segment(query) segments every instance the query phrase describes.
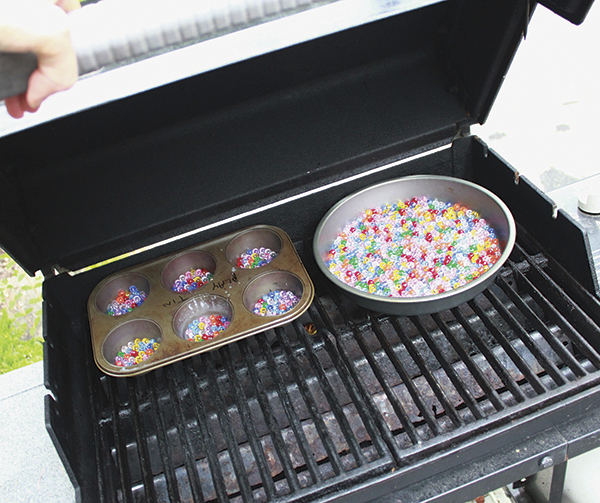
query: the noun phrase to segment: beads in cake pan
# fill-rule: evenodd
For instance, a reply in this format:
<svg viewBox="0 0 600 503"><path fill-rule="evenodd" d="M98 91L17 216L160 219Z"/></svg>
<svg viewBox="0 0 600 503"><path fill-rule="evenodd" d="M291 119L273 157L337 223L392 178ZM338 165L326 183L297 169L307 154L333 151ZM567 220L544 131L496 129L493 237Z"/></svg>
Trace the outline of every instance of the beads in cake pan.
<svg viewBox="0 0 600 503"><path fill-rule="evenodd" d="M345 226L336 238L328 254L327 263L330 271L347 285L365 292L388 297L420 297L442 293L462 286L482 275L499 259L502 253L494 231L478 213L464 206L428 198L424 196L365 210L359 217Z"/></svg>
<svg viewBox="0 0 600 503"><path fill-rule="evenodd" d="M207 270L202 268L192 269L179 276L175 281L172 287L172 290L178 292L190 292L204 285L213 279L213 274Z"/></svg>
<svg viewBox="0 0 600 503"><path fill-rule="evenodd" d="M188 341L194 341L196 342L210 340L218 336L231 324L227 317L216 314L215 315L205 316L201 316L190 323L185 331L185 336Z"/></svg>
<svg viewBox="0 0 600 503"><path fill-rule="evenodd" d="M115 357L115 366L126 367L138 364L146 360L158 349L160 344L154 338L150 339L146 338L136 338L136 339L123 346Z"/></svg>
<svg viewBox="0 0 600 503"><path fill-rule="evenodd" d="M258 248L248 249L238 257L237 262L238 267L246 269L252 269L261 267L269 263L277 256L277 252L267 248L262 247Z"/></svg>
<svg viewBox="0 0 600 503"><path fill-rule="evenodd" d="M107 306L107 314L113 316L117 316L125 314L131 311L142 304L147 299L147 294L143 291L139 291L135 285L129 287L128 291L123 290L119 291L117 297Z"/></svg>
<svg viewBox="0 0 600 503"><path fill-rule="evenodd" d="M277 316L283 314L293 308L299 301L299 299L293 292L285 290L275 290L270 292L259 299L255 304L253 308L253 313L262 316Z"/></svg>

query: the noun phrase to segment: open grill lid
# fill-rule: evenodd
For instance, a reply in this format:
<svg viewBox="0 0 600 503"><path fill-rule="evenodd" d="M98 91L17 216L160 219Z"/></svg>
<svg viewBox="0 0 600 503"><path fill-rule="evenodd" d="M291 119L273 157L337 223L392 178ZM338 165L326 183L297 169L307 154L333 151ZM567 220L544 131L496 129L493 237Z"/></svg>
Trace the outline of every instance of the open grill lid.
<svg viewBox="0 0 600 503"><path fill-rule="evenodd" d="M564 18L578 25L583 22L592 5L593 1L585 0L541 0L540 3Z"/></svg>
<svg viewBox="0 0 600 503"><path fill-rule="evenodd" d="M484 122L528 23L534 3L520 0L452 0L414 3L415 10L382 1L379 16L371 16L344 29L246 59L69 116L0 139L0 243L26 271L75 270L254 209L285 196L293 195L361 170L371 162L445 144L471 124ZM220 37L224 50L231 34ZM565 12L577 2L566 2Z"/></svg>

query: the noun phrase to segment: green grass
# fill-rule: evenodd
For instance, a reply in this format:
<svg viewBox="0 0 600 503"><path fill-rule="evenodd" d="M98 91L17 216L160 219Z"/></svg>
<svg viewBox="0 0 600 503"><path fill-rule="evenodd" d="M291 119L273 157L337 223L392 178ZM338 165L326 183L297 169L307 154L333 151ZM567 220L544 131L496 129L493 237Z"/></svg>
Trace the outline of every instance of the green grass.
<svg viewBox="0 0 600 503"><path fill-rule="evenodd" d="M32 278L28 275L5 253L0 248L0 374L43 360L42 331L42 300L41 293L42 279L41 275ZM84 270L93 269L145 250L145 248L134 252L130 252L89 267Z"/></svg>
<svg viewBox="0 0 600 503"><path fill-rule="evenodd" d="M11 319L4 312L0 317L0 374L2 374L42 360L43 354L42 337L33 337L23 341L23 324Z"/></svg>
<svg viewBox="0 0 600 503"><path fill-rule="evenodd" d="M0 250L0 374L10 371L41 360L43 358L41 328L42 309L41 288L41 278L28 276L13 260Z"/></svg>

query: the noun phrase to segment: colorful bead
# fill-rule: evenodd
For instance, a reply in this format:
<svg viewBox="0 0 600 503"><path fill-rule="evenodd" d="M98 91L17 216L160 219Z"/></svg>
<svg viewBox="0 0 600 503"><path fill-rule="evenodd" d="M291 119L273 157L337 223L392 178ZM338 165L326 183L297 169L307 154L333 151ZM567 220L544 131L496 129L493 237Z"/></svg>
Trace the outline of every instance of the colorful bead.
<svg viewBox="0 0 600 503"><path fill-rule="evenodd" d="M238 267L246 269L252 269L264 266L272 261L277 256L277 252L267 248L262 247L258 248L248 249L238 257L237 262Z"/></svg>
<svg viewBox="0 0 600 503"><path fill-rule="evenodd" d="M179 276L175 281L172 287L172 290L178 292L190 292L204 285L213 279L213 274L207 270L202 268L192 269Z"/></svg>
<svg viewBox="0 0 600 503"><path fill-rule="evenodd" d="M332 245L326 261L330 271L343 282L354 288L377 295L393 297L419 297L437 294L462 286L483 274L501 257L501 251L493 229L474 211L459 204L450 204L422 196L382 207L368 209L341 231Z"/></svg>
<svg viewBox="0 0 600 503"><path fill-rule="evenodd" d="M275 290L270 292L259 299L255 304L253 308L253 313L262 316L277 316L283 314L293 308L300 300L293 292L285 290Z"/></svg>
<svg viewBox="0 0 600 503"><path fill-rule="evenodd" d="M201 316L190 323L184 333L185 337L188 341L194 341L196 342L210 340L222 334L226 328L230 325L229 319L221 315L212 315L208 316Z"/></svg>
<svg viewBox="0 0 600 503"><path fill-rule="evenodd" d="M139 291L135 285L130 286L128 291L120 290L117 296L107 307L107 314L113 316L119 316L127 313L140 306L147 298L147 294L143 291Z"/></svg>
<svg viewBox="0 0 600 503"><path fill-rule="evenodd" d="M114 361L116 366L127 367L140 363L148 358L160 345L154 338L150 339L145 338L143 339L136 338L134 341L130 341L127 345L124 345L118 353Z"/></svg>

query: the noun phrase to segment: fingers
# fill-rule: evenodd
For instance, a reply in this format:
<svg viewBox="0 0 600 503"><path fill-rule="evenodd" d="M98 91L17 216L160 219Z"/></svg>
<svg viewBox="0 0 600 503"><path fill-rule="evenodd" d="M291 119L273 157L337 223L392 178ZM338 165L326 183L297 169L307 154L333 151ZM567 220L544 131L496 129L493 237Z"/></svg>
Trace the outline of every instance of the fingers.
<svg viewBox="0 0 600 503"><path fill-rule="evenodd" d="M56 5L63 9L65 12L69 12L80 8L80 5L79 0L58 0L55 2L55 6Z"/></svg>
<svg viewBox="0 0 600 503"><path fill-rule="evenodd" d="M25 94L25 101L28 108L26 111L36 111L44 100L51 95L57 92L68 88L69 86L53 80L45 74L38 68L34 71L30 77L27 91Z"/></svg>
<svg viewBox="0 0 600 503"><path fill-rule="evenodd" d="M11 3L4 5L4 11L7 15L0 21L0 50L6 50L10 52L34 52L38 60L38 67L29 78L27 91L22 95L10 98L6 102L7 110L12 117L20 117L26 112L36 111L44 99L56 92L67 89L75 83L78 77L77 60L71 41L67 18L64 9L78 8L79 4L77 0L58 0L54 6L54 0L20 0L17 4ZM0 0L0 6L7 2Z"/></svg>
<svg viewBox="0 0 600 503"><path fill-rule="evenodd" d="M13 96L5 100L6 109L10 116L14 118L22 118L25 112L24 107L24 95L19 95L17 96Z"/></svg>
<svg viewBox="0 0 600 503"><path fill-rule="evenodd" d="M25 112L34 112L38 110L33 108L27 103L25 94L20 95L11 97L5 100L5 104L7 111L11 117L16 118L22 118Z"/></svg>
<svg viewBox="0 0 600 503"><path fill-rule="evenodd" d="M43 100L52 94L70 88L77 80L78 76L78 72L76 55L73 48L70 43L70 35L66 32L56 39L54 44L48 44L42 53L38 53L38 67L32 74L29 79L28 89L26 93L26 101L28 106L33 110L37 110L41 104Z"/></svg>

